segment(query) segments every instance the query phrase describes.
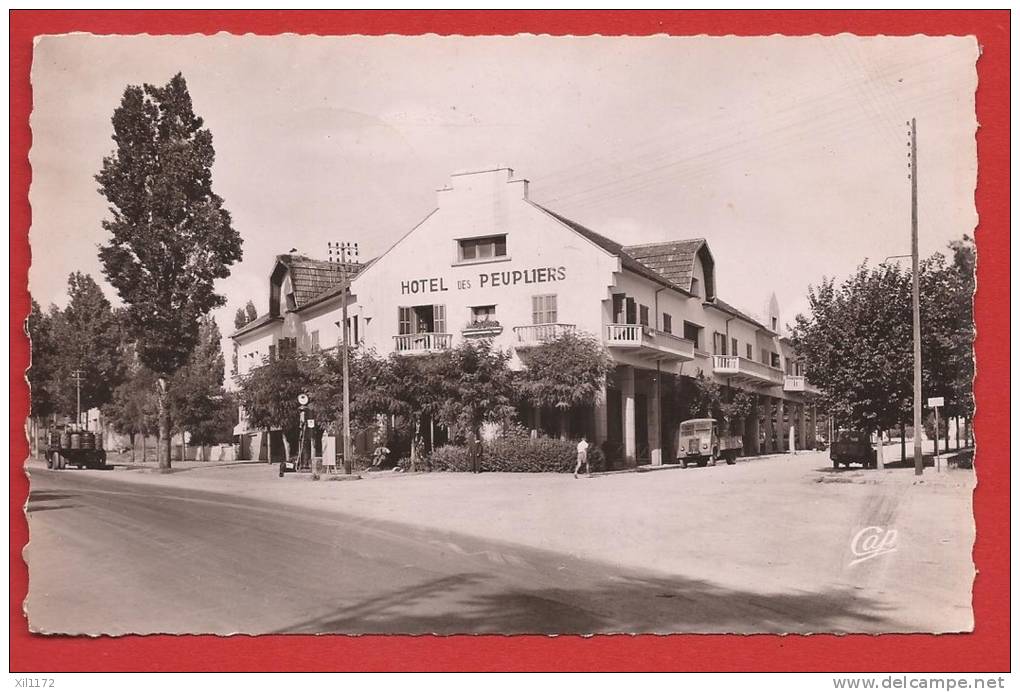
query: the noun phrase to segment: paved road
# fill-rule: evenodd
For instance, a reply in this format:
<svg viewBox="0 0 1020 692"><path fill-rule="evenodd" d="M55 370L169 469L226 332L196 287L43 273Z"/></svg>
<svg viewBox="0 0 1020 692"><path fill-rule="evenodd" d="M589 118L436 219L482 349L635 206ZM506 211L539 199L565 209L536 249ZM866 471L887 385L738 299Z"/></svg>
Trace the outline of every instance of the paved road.
<svg viewBox="0 0 1020 692"><path fill-rule="evenodd" d="M896 613L861 588L863 583L816 583L812 589L764 587L751 578L742 588L680 573L654 573L486 539L388 521L260 499L157 484L118 481L115 472L33 470L28 515L31 529L29 615L32 630L47 633L229 633L312 632L367 633L526 633L903 631ZM782 521L795 527L804 515L794 503L777 505L792 515ZM733 556L753 553L753 546L737 543L725 563L741 570ZM769 547L776 570L794 557ZM740 476L727 466L717 480L731 483ZM741 530L729 533L730 541L758 538ZM824 553L816 549L800 569L808 569ZM627 476L613 488L645 480ZM631 540L646 540L647 526ZM441 479L459 485L473 479ZM365 492L386 486L365 485Z"/></svg>

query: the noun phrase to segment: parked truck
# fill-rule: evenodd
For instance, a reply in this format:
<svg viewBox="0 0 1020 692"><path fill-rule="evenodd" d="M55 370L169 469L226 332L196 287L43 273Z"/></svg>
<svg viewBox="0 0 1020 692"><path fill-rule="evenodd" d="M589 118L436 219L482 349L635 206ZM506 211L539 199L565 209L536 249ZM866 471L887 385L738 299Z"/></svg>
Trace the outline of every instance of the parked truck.
<svg viewBox="0 0 1020 692"><path fill-rule="evenodd" d="M714 464L719 458L723 458L727 464L734 464L742 449L743 444L741 436L720 436L717 420L710 418L685 420L679 427L677 447L677 461L685 468L692 463L704 468L710 461Z"/></svg>
<svg viewBox="0 0 1020 692"><path fill-rule="evenodd" d="M830 458L834 468L838 468L842 465L849 468L851 464L859 464L864 468L877 468L877 452L872 446L870 434L864 431L843 429L835 432L830 451Z"/></svg>
<svg viewBox="0 0 1020 692"><path fill-rule="evenodd" d="M48 469L63 469L70 465L80 468L102 469L107 468L106 453L102 446L102 435L71 425L50 427L45 455Z"/></svg>

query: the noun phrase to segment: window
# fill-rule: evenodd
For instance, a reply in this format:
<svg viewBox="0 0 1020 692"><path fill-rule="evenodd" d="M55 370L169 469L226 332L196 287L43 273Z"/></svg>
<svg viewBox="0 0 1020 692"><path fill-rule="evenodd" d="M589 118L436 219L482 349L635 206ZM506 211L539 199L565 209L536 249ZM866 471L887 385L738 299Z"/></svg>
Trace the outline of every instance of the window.
<svg viewBox="0 0 1020 692"><path fill-rule="evenodd" d="M691 293L696 297L701 297L699 282L697 278L692 277L691 282Z"/></svg>
<svg viewBox="0 0 1020 692"><path fill-rule="evenodd" d="M780 368L780 357L778 353L770 353L771 363L771 367L776 368Z"/></svg>
<svg viewBox="0 0 1020 692"><path fill-rule="evenodd" d="M613 314L612 321L616 324L624 323L626 318L625 312L626 298L625 294L619 293L621 294L613 294L612 296L613 308L612 306Z"/></svg>
<svg viewBox="0 0 1020 692"><path fill-rule="evenodd" d="M280 338L277 345L277 353L279 358L286 358L296 356L297 348L297 338Z"/></svg>
<svg viewBox="0 0 1020 692"><path fill-rule="evenodd" d="M316 352L320 350L319 330L313 330L310 335L310 345L311 351Z"/></svg>
<svg viewBox="0 0 1020 692"><path fill-rule="evenodd" d="M471 316L472 322L484 322L495 321L496 305L487 305L485 306L475 306L471 308Z"/></svg>
<svg viewBox="0 0 1020 692"><path fill-rule="evenodd" d="M398 307L398 335L429 333L446 333L445 310L445 305L419 305L421 306L403 307Z"/></svg>
<svg viewBox="0 0 1020 692"><path fill-rule="evenodd" d="M752 360L753 360L753 345L749 343L747 344L746 345L746 355L747 359Z"/></svg>
<svg viewBox="0 0 1020 692"><path fill-rule="evenodd" d="M774 316L772 317L771 318L771 325L772 331L777 332L778 330L778 318Z"/></svg>
<svg viewBox="0 0 1020 692"><path fill-rule="evenodd" d="M359 324L358 315L349 316L347 322L347 331L346 336L349 340L349 345L353 347L357 345L360 341L359 334ZM340 342L342 345L345 334L340 334Z"/></svg>
<svg viewBox="0 0 1020 692"><path fill-rule="evenodd" d="M738 356L738 346L739 346L737 338L731 338L731 355Z"/></svg>
<svg viewBox="0 0 1020 692"><path fill-rule="evenodd" d="M763 348L761 351L761 362L765 364L770 364L770 357L769 359L770 352L766 349Z"/></svg>
<svg viewBox="0 0 1020 692"><path fill-rule="evenodd" d="M713 334L713 354L718 355L727 355L726 342L726 335L715 331Z"/></svg>
<svg viewBox="0 0 1020 692"><path fill-rule="evenodd" d="M553 294L549 295L540 295L532 297L532 302L533 324L549 324L558 323L557 295Z"/></svg>
<svg viewBox="0 0 1020 692"><path fill-rule="evenodd" d="M507 253L506 235L498 235L485 237L464 239L458 241L458 261L473 261L505 257Z"/></svg>
<svg viewBox="0 0 1020 692"><path fill-rule="evenodd" d="M667 313L662 313L662 325L664 333L672 334L672 316Z"/></svg>
<svg viewBox="0 0 1020 692"><path fill-rule="evenodd" d="M648 306L640 305L639 308L639 312L640 316L639 321L642 326L649 326L649 310Z"/></svg>
<svg viewBox="0 0 1020 692"><path fill-rule="evenodd" d="M701 326L685 321L683 322L683 337L688 340L693 342L696 349L700 349L701 345L700 335L702 330Z"/></svg>

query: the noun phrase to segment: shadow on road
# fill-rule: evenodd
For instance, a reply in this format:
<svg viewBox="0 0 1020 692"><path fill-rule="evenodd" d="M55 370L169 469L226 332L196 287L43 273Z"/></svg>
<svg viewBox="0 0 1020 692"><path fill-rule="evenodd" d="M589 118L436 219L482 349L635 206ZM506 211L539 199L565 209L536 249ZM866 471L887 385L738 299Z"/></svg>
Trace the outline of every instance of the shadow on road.
<svg viewBox="0 0 1020 692"><path fill-rule="evenodd" d="M624 577L574 589L509 587L498 579L479 573L467 573L420 583L416 587L381 595L359 602L338 605L331 613L284 628L283 633L500 634L686 633L754 633L877 632L904 631L892 619L877 614L884 608L852 588L838 588L819 593L766 594L727 589L707 582L678 577L673 579Z"/></svg>

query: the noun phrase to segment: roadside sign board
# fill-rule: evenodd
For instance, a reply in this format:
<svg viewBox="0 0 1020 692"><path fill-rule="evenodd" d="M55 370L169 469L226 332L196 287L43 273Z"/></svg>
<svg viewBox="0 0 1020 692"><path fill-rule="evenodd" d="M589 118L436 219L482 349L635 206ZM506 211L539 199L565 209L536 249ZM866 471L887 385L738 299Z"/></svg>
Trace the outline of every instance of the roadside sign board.
<svg viewBox="0 0 1020 692"><path fill-rule="evenodd" d="M932 397L927 400L928 407L944 407L944 397Z"/></svg>

